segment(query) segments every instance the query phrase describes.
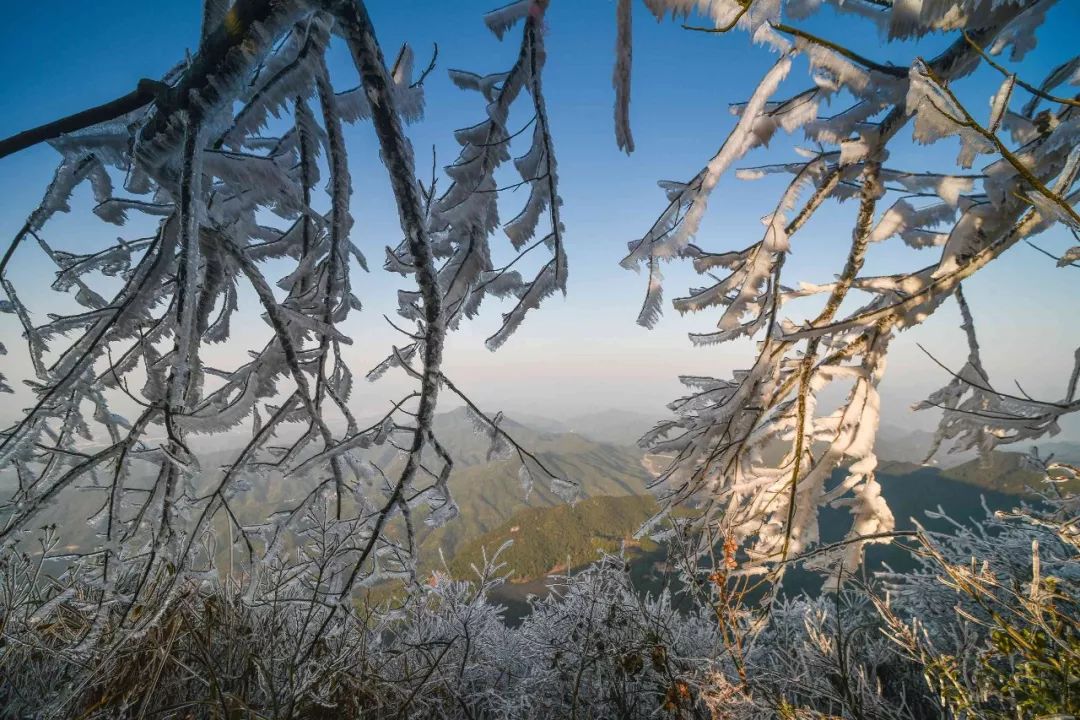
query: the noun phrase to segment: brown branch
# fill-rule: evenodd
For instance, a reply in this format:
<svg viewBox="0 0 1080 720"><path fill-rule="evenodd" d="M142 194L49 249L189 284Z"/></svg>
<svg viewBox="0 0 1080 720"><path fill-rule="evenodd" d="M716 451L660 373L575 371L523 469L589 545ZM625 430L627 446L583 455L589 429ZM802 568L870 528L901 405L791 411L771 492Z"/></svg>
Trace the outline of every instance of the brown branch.
<svg viewBox="0 0 1080 720"><path fill-rule="evenodd" d="M900 530L875 533L850 537L828 545L820 546L804 553L780 561L781 564L789 564L802 562L811 558L854 543L865 542L882 539L893 539L903 537L918 537L918 531L908 530Z"/></svg>
<svg viewBox="0 0 1080 720"><path fill-rule="evenodd" d="M21 132L0 141L0 159L40 143L95 125L115 119L155 101L160 95L163 87L162 83L148 79L140 79L135 90L125 95L105 103Z"/></svg>
<svg viewBox="0 0 1080 720"><path fill-rule="evenodd" d="M408 87L412 88L422 86L429 74L435 69L439 51L438 44L433 42L433 53L428 65L421 73L417 80Z"/></svg>
<svg viewBox="0 0 1080 720"><path fill-rule="evenodd" d="M473 412L487 423L497 435L501 436L513 446L523 465L527 459L532 461L552 479L575 483L566 480L549 469L537 456L526 449L500 426L490 418L462 391L444 374L440 373L441 381L470 408Z"/></svg>
<svg viewBox="0 0 1080 720"><path fill-rule="evenodd" d="M921 290L889 305L868 311L831 324L798 330L785 336L785 340L793 341L845 331L849 328L887 317L893 322L902 317L905 312L928 301L937 294L951 292L956 285L995 259L1030 232L1040 217L1035 210L1029 209L1005 236L974 254L968 261L949 274L936 278ZM932 266L919 271L921 273L930 270Z"/></svg>
<svg viewBox="0 0 1080 720"><path fill-rule="evenodd" d="M771 27L780 32L794 36L826 48L864 66L869 69L895 77L907 77L908 69L895 66L882 64L864 57L842 46L795 27L780 23L768 23ZM683 24L684 29L698 32L715 33L725 33L732 29L749 7L748 5L741 10L729 24L718 28L710 28Z"/></svg>
<svg viewBox="0 0 1080 720"><path fill-rule="evenodd" d="M340 121L334 110L334 96L325 57L320 56L316 85L328 141L327 151L330 176L331 200L330 246L326 262L324 304L322 322L330 329L334 323L334 299L342 290L339 286L338 275L348 231L348 203L351 196L351 178L348 170L347 157ZM324 332L320 339L314 401L316 413L321 414L324 394L326 390L326 364L329 354L330 334ZM339 521L342 516L342 496L344 488L344 477L339 458L331 460L331 467L335 482L336 514ZM313 422L317 420L327 450L333 445L333 438L322 419L313 417Z"/></svg>
<svg viewBox="0 0 1080 720"><path fill-rule="evenodd" d="M831 321L862 267L868 245L878 196L880 164L876 162L867 163L864 173L861 204L858 221L849 255L843 273L834 287L825 307L810 326ZM781 562L787 559L792 536L799 478L805 439L805 426L807 418L807 396L821 337L816 335L808 343L799 374L799 389L797 397L797 429L793 454L793 466L785 535L781 555Z"/></svg>
<svg viewBox="0 0 1080 720"><path fill-rule="evenodd" d="M938 107L938 111L959 127L970 129L991 143L1001 155L1032 188L1063 210L1076 226L1080 226L1080 217L1064 198L1049 188L999 139L997 135L977 122L944 81L926 64L926 74L936 87L942 91L956 107L963 117L957 119ZM1025 198L1025 202L1031 202ZM932 99L927 98L932 103Z"/></svg>
<svg viewBox="0 0 1080 720"><path fill-rule="evenodd" d="M438 375L445 335L442 313L442 299L429 238L423 217L423 207L415 179L415 168L411 148L404 134L392 90L392 83L365 4L359 0L340 0L331 6L371 102L373 122L394 193L400 220L416 270L417 281L424 302L425 334L422 377L416 427L406 464L386 503L377 516L371 532L338 595L339 600L344 600L352 591L368 558L373 551L393 508L399 505L419 468L426 435L431 428L439 386ZM325 619L315 637L321 636L342 604L338 603ZM315 648L314 642L304 652L301 662L306 661Z"/></svg>
<svg viewBox="0 0 1080 720"><path fill-rule="evenodd" d="M1063 261L1062 257L1054 254L1042 248L1027 240L1024 242L1034 249L1052 259L1056 261L1060 267L1070 266L1080 268L1080 264L1075 261Z"/></svg>
<svg viewBox="0 0 1080 720"><path fill-rule="evenodd" d="M842 46L814 35L798 28L781 23L770 23L771 27L782 33L788 34L826 48L841 55L870 69L890 76L906 78L908 74L908 68L882 64L864 57Z"/></svg>
<svg viewBox="0 0 1080 720"><path fill-rule="evenodd" d="M747 1L742 3L742 7L730 21L724 25L713 28L694 26L683 24L682 26L684 29L701 32L718 33L725 33L733 29L739 21L747 12L751 6L751 2Z"/></svg>
<svg viewBox="0 0 1080 720"><path fill-rule="evenodd" d="M1012 76L1016 84L1033 95L1051 102L1080 107L1080 100L1060 97L1048 93L1026 82L995 61L981 46L972 39L970 34L965 30L963 36L966 42L992 67L1007 77Z"/></svg>
<svg viewBox="0 0 1080 720"><path fill-rule="evenodd" d="M149 121L147 137L152 137L165 128L172 111L189 107L201 109L209 102L219 100L218 93L210 83L210 78L218 75L223 67L234 71L241 57L232 51L242 46L249 52L255 47L251 39L256 30L265 34L265 24L270 20L283 20L281 10L273 0L238 0L215 30L205 33L200 49L177 85L170 86L158 81L147 79L140 80L135 90L117 99L20 133L0 141L0 158L62 135L115 119L154 102L160 111ZM196 96L200 101L197 105L192 102Z"/></svg>

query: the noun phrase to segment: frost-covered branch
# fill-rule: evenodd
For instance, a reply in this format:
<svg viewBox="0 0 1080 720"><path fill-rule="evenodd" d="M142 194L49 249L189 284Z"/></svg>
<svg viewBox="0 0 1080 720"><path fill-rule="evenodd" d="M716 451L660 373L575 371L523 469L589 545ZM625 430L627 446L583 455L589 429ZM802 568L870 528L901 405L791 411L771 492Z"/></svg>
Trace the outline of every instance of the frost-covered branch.
<svg viewBox="0 0 1080 720"><path fill-rule="evenodd" d="M502 94L505 110L522 89L530 96L534 149L518 165L534 196L520 218L506 225L517 257L495 272L487 250L475 253L465 274L453 259L474 234L498 228L494 194L467 182L453 190L457 208L420 191L405 124L423 113L423 84L435 61L415 77L412 51L406 44L387 67L364 4L352 1L242 0L232 5L206 0L199 50L153 86L153 100L50 139L62 160L41 202L5 251L0 273L4 304L24 333L32 405L0 434L0 474L14 481L0 498L0 539L6 552L21 547L34 524L66 502L90 524L73 539L91 618L84 645L122 643L134 634L152 633L192 585L219 571L250 573L254 586L289 565L285 555L314 541L335 547L309 585L281 589L309 609L297 662L315 649L318 632L350 623L349 607L359 586L414 573L417 526L443 524L457 512L448 484L453 462L432 428L445 338L467 305L472 317L483 294L518 295L520 309L499 333L503 340L552 287L564 288L566 274L552 138L541 92L543 3L528 3L500 20L502 30L524 21L516 86L484 89ZM341 348L351 342L342 323L361 305L353 285L353 263L368 269L350 213L353 179L343 125L371 120L406 238L388 268L416 284L401 292L402 314L418 323L409 348L393 350L382 371L397 366L414 385L373 425L361 429L352 395L353 376ZM89 189L97 220L121 227L134 219L154 234L72 249L53 238L52 217L71 210L70 198ZM13 270L35 244L57 271L52 293L61 309L41 324L36 309L24 303ZM523 248L545 210L550 223L551 277L525 284L511 267L536 245ZM234 342L235 324L248 321L239 299L253 293L266 332L247 353L219 354L212 345ZM337 92L325 57L335 33L345 40L360 76L361 87ZM495 112L491 123L492 159L510 152L505 116ZM403 462L384 467L382 449L404 448ZM281 501L275 507L253 507L252 489ZM543 464L518 444L521 462L543 473ZM214 453L214 442L228 438L234 449Z"/></svg>
<svg viewBox="0 0 1080 720"><path fill-rule="evenodd" d="M730 379L684 377L691 393L669 405L676 417L662 422L641 440L666 466L655 482L665 504L658 521L677 506L690 509L690 519L679 521L699 542L696 552L709 557L714 539L732 537L739 544L739 572L753 574L783 568L785 558L814 551L812 564L838 577L856 568L864 542L889 538L894 523L875 476L874 438L879 420L878 384L883 375L889 341L898 332L921 323L969 278L1010 248L1059 222L1075 225L1078 126L1074 103L1062 102L1039 119L1009 110L1012 74L992 100L990 121L982 123L953 92L984 58L1010 48L1018 61L1032 45L1047 4L1036 1L999 4L992 9L974 2L924 4L922 11L899 8L890 3L724 1L695 8L713 24L691 26L721 35L738 27L780 55L748 102L734 106L735 127L706 166L686 183L661 182L669 201L648 231L630 244L624 267L648 269L649 283L639 322L651 327L660 317L663 261L686 259L711 282L672 303L682 313L722 308L716 332L691 334L693 343L709 344L747 336L759 340L756 361ZM793 177L772 213L763 218L764 238L740 251L709 252L698 239L706 203L720 176L750 151L767 143L776 132L800 130L817 148L795 162L740 170L742 180L782 173ZM828 199L845 201L858 193L861 199L846 265L830 283L784 286L780 278L796 234ZM912 59L910 68L882 64L786 22L812 16L826 5L876 24L893 37L919 37L938 30L956 33L951 45L931 60ZM909 125L920 144L958 137L957 173L914 172L888 165L889 150L901 144L900 130ZM863 276L861 261L870 245L898 237L912 248L940 248L941 257L930 265L885 276ZM819 506L849 506L853 518L849 543L817 553ZM813 86L784 100L773 97L794 63L809 65ZM979 415L958 409L963 390L949 389L948 436L957 438ZM799 320L781 315L795 299L803 303L822 295L820 309ZM660 0L648 4L657 16L690 14L691 4ZM819 395L839 390L847 396L834 411L818 410ZM1025 439L1053 431L1058 414L1051 420L1026 424ZM1040 90L1044 95L1069 76L1068 61L1053 72ZM827 117L818 115L824 102L843 100L844 109ZM985 409L1007 401L999 393L972 401ZM981 154L994 156L978 174L965 172ZM1032 421L1034 408L994 422ZM905 193L889 207L880 202L889 191ZM1071 413L1072 397L1053 407ZM811 195L796 214L800 194ZM1013 433L997 435L1005 443Z"/></svg>

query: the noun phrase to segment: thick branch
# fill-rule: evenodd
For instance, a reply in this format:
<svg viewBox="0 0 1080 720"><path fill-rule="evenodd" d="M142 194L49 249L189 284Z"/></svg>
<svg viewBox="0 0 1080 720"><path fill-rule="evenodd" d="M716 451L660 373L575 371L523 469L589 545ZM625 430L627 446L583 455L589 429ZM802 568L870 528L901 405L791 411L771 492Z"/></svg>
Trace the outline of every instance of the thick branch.
<svg viewBox="0 0 1080 720"><path fill-rule="evenodd" d="M1059 97L1048 93L1032 85L1008 70L992 58L971 36L967 31L963 31L963 37L988 65L1007 77L1013 76L1016 84L1033 95L1052 102L1076 107L1080 107L1080 100L1072 98Z"/></svg>
<svg viewBox="0 0 1080 720"><path fill-rule="evenodd" d="M148 79L141 79L138 84L137 89L119 98L19 133L0 141L0 159L42 142L54 139L62 135L115 119L153 102L158 97L162 84Z"/></svg>
<svg viewBox="0 0 1080 720"><path fill-rule="evenodd" d="M211 101L218 100L217 93L209 78L221 75L223 69L231 71L230 65L243 65L258 45L251 41L255 30L260 28L260 34L266 36L265 25L282 10L281 3L270 0L237 0L219 26L212 33L205 33L199 54L194 58L177 85L169 86L155 80L141 79L133 92L111 101L20 133L0 141L0 158L56 137L120 117L152 102L156 102L158 111L148 125L148 138L163 129L174 110L192 108L201 111Z"/></svg>
<svg viewBox="0 0 1080 720"><path fill-rule="evenodd" d="M419 468L425 438L431 427L439 385L439 372L445 335L437 273L423 214L423 205L419 192L410 144L403 131L392 88L392 83L368 13L363 1L339 0L333 8L371 103L373 123L380 143L383 161L388 170L398 209L400 221L416 271L416 276L424 306L425 338L423 345L423 373L413 441L406 464L383 513L373 529L371 539L355 565L342 590L342 598L351 591L392 506L401 501L404 490L408 487Z"/></svg>

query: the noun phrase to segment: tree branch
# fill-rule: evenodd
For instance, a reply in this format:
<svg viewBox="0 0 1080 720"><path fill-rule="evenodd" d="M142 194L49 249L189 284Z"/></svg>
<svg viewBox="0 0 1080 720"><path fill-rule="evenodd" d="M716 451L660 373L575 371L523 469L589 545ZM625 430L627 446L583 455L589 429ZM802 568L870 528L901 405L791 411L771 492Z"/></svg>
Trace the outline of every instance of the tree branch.
<svg viewBox="0 0 1080 720"><path fill-rule="evenodd" d="M62 135L115 119L153 102L160 96L164 84L148 79L140 79L135 90L123 96L102 104L16 134L0 141L0 159L42 142L54 139Z"/></svg>

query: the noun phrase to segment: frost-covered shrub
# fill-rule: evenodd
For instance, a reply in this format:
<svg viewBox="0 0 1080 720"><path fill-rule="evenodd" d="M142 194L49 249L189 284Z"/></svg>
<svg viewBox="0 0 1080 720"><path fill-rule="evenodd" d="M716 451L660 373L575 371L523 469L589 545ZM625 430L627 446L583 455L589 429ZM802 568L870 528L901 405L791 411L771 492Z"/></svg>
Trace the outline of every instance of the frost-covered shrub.
<svg viewBox="0 0 1080 720"><path fill-rule="evenodd" d="M1056 494L1045 498L1047 505L1013 514L1000 513L973 527L958 526L954 534L922 534L919 571L886 577L887 598L877 601L894 642L923 668L928 681L945 706L959 717L994 718L1067 716L1080 713L1080 532L1076 526L1077 496Z"/></svg>
<svg viewBox="0 0 1080 720"><path fill-rule="evenodd" d="M308 549L274 564L259 577L210 575L184 586L179 597L144 634L124 633L117 622L92 623L99 591L81 588L77 567L55 581L42 572L43 559L57 550L56 536L48 531L35 555L5 553L0 570L0 706L5 717L49 716L136 717L141 713L178 717L379 717L516 718L587 717L605 718L706 717L754 720L779 717L908 720L943 717L999 718L1075 712L1080 618L1076 589L1080 566L1070 501L1059 501L1048 514L988 518L981 526L921 538L922 569L908 576L884 576L882 584L822 596L775 599L764 622L753 605L720 606L719 595L643 595L633 586L626 559L612 555L584 570L553 579L553 593L532 603L532 611L519 626L510 626L489 594L505 573L496 553L469 583L438 573L388 602L357 601L343 612L331 613L333 559L349 545L338 524L312 515ZM86 635L96 626L103 635L90 643Z"/></svg>
<svg viewBox="0 0 1080 720"><path fill-rule="evenodd" d="M249 576L227 579L212 576L184 587L178 599L145 634L123 633L115 622L93 624L93 592L84 596L74 567L58 584L38 577L42 557L5 556L0 614L5 640L0 649L0 715L7 717L45 716L134 717L144 714L184 717L380 717L410 716L536 718L571 716L651 717L661 710L679 715L701 705L701 696L711 685L715 631L707 609L689 616L674 611L669 596L641 599L629 583L623 561L613 557L582 573L562 578L561 594L539 601L523 625L514 629L502 622L502 609L487 598L501 568L493 557L474 582L454 581L439 573L407 594L399 607L358 606L334 615L310 593L286 590L323 582L330 555L343 551L338 538L320 535L304 559L281 564L257 579ZM88 644L84 639L94 626L109 636ZM51 552L56 544L50 533L42 549Z"/></svg>

